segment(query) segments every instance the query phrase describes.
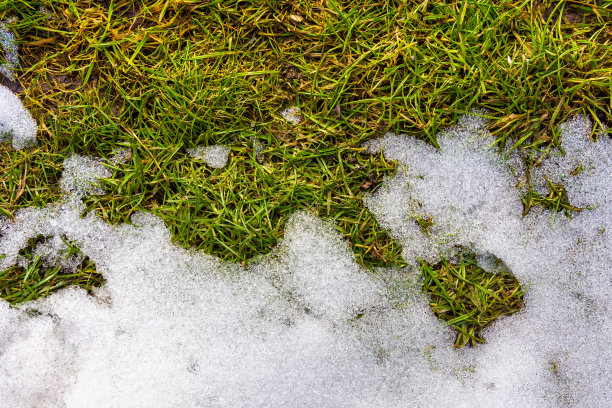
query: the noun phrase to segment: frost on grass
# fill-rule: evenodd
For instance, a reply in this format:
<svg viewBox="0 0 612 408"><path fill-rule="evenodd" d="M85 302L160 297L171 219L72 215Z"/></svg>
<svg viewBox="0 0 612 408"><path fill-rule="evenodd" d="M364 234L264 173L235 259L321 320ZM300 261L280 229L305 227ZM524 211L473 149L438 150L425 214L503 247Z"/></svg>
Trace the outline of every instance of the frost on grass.
<svg viewBox="0 0 612 408"><path fill-rule="evenodd" d="M213 145L211 146L201 146L194 149L189 149L188 153L191 157L205 161L210 167L215 168L221 168L226 167L230 152L230 147L223 145Z"/></svg>
<svg viewBox="0 0 612 408"><path fill-rule="evenodd" d="M80 217L84 207L77 194L47 208L22 210L11 223L2 226L0 269L14 264L29 238L37 236L63 236L94 262L107 281L92 297L74 287L13 309L0 300L0 406L91 407L139 406L232 407L403 407L407 406L586 407L609 406L610 360L610 229L609 178L598 179L597 174L610 174L612 143L604 139L591 147L604 159L590 178L569 180L567 189L583 199L585 184L599 192L587 198L600 206L580 213L570 220L559 214L554 220L546 210L522 220L520 204L511 173L489 144L479 121L469 118L440 137L440 152L410 138L389 135L371 145L405 166L367 202L378 218L404 245L407 258L436 257L458 246L469 246L484 260L499 257L526 288L526 305L521 312L496 322L485 334L488 344L472 349L453 349L453 333L431 314L415 269L369 271L360 267L334 227L307 213L296 213L288 222L284 238L271 253L242 266L175 246L162 221L147 213L134 213L131 225L110 226L92 214ZM413 228L415 215L432 217L429 237L419 227ZM578 131L570 125L563 133Z"/></svg>
<svg viewBox="0 0 612 408"><path fill-rule="evenodd" d="M21 100L6 87L0 84L0 143L12 138L12 145L14 149L19 150L32 145L36 143L37 126L36 122L22 104Z"/></svg>
<svg viewBox="0 0 612 408"><path fill-rule="evenodd" d="M295 106L291 106L284 109L280 112L281 116L287 121L293 124L294 125L301 123L302 119L301 115L300 110L299 108Z"/></svg>
<svg viewBox="0 0 612 408"><path fill-rule="evenodd" d="M60 186L63 191L69 194L80 196L93 194L96 195L104 194L104 190L100 185L99 178L107 178L112 175L109 169L102 165L101 161L97 158L73 154L64 160L63 167L64 168L60 182Z"/></svg>
<svg viewBox="0 0 612 408"><path fill-rule="evenodd" d="M15 36L5 22L0 22L0 44L4 51L5 63L0 64L0 74L3 74L7 78L12 81L16 80L13 70L19 65L18 52L18 47Z"/></svg>
<svg viewBox="0 0 612 408"><path fill-rule="evenodd" d="M109 161L110 164L114 165L118 165L126 162L132 158L132 153L130 149L126 148L119 148L114 151Z"/></svg>

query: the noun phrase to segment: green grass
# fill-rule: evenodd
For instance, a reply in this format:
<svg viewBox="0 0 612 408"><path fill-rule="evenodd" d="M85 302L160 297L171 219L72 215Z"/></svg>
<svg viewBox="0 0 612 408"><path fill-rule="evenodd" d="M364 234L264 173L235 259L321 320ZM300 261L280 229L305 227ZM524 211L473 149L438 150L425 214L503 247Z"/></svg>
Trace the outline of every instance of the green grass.
<svg viewBox="0 0 612 408"><path fill-rule="evenodd" d="M564 186L560 184L556 184L546 178L549 188L549 193L546 195L541 194L533 190L531 186L522 198L523 206L524 208L523 215L526 215L531 209L533 207L540 205L545 208L556 213L556 212L563 211L567 216L571 218L572 214L586 209L581 207L576 207L570 204L568 196Z"/></svg>
<svg viewBox="0 0 612 408"><path fill-rule="evenodd" d="M104 282L103 276L96 271L95 264L87 257L83 258L75 270L64 269L61 265L49 266L44 264L42 259L34 251L36 245L45 241L45 236L29 240L28 245L20 253L25 261L25 265L15 266L0 272L0 297L14 305L27 301L47 296L60 289L72 285L77 285L91 293L92 288L101 286ZM81 253L75 245L66 241L68 250L65 254L66 258Z"/></svg>
<svg viewBox="0 0 612 408"><path fill-rule="evenodd" d="M460 264L453 264L444 259L432 266L421 261L421 270L424 276L423 289L430 297L430 306L434 314L443 320L457 332L455 347L459 348L468 345L475 346L479 343L485 343L482 333L483 328L487 326L502 315L511 315L521 309L523 296L523 290L517 280L503 265L494 273L489 273L478 267L473 254L468 252L461 254Z"/></svg>
<svg viewBox="0 0 612 408"><path fill-rule="evenodd" d="M108 194L87 199L87 206L110 223L126 222L134 211L145 210L162 217L177 242L232 261L245 262L255 255L267 253L280 237L289 214L303 208L334 220L351 245L359 263L366 266L404 266L399 245L383 231L362 203L364 195L375 190L385 175L394 173L395 164L360 152L362 143L390 131L413 135L436 145L436 133L473 108L485 109L499 146L510 146L528 158L558 144L557 126L575 113L585 113L595 120L593 138L612 117L612 67L611 38L612 2L484 1L226 1L50 1L0 0L0 21L15 15L20 21L11 25L19 39L22 67L17 71L19 92L39 124L38 147L16 152L8 145L0 146L0 214L11 218L19 208L44 205L61 197L58 185L63 159L71 153L110 158L117 149L129 149L132 158L112 168L113 174L105 183ZM228 167L214 170L187 155L188 148L220 143L232 146ZM288 105L299 105L304 121L295 127L282 119L278 112ZM261 164L254 155L252 138L266 145ZM0 288L12 288L15 281L0 278ZM47 17L37 11L41 5L52 13ZM524 197L531 204L540 198Z"/></svg>

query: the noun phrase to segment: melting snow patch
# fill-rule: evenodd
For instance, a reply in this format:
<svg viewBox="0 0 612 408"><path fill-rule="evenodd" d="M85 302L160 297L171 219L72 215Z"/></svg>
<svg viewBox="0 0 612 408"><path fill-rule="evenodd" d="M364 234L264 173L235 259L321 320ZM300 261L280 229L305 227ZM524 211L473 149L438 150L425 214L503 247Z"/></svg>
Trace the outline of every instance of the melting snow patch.
<svg viewBox="0 0 612 408"><path fill-rule="evenodd" d="M36 122L22 104L21 100L6 87L0 84L0 142L4 141L8 138L12 138L12 145L14 149L20 150L36 143L37 126Z"/></svg>
<svg viewBox="0 0 612 408"><path fill-rule="evenodd" d="M221 168L226 167L230 152L230 147L223 145L213 145L205 147L203 146L193 149L189 149L188 153L191 157L205 161L210 167L215 168Z"/></svg>
<svg viewBox="0 0 612 408"><path fill-rule="evenodd" d="M301 123L302 119L299 107L293 106L284 109L280 112L281 116L287 121L293 124L294 125Z"/></svg>
<svg viewBox="0 0 612 408"><path fill-rule="evenodd" d="M4 51L6 62L0 66L0 74L3 74L7 78L12 81L16 80L13 70L19 65L18 52L18 47L15 36L9 28L8 28L6 23L0 22L0 44Z"/></svg>
<svg viewBox="0 0 612 408"><path fill-rule="evenodd" d="M110 226L92 214L80 218L85 205L74 195L61 204L18 212L14 221L2 226L0 269L14 264L31 236L64 236L91 259L107 281L94 297L74 287L13 309L0 300L0 406L91 407L139 406L232 407L403 407L407 406L592 407L610 406L610 284L611 230L609 177L598 179L611 171L612 143L608 139L589 146L605 161L594 161L596 169L578 185L590 184L598 192L588 199L599 205L595 210L582 212L570 220L558 215L554 222L546 211L522 219L520 201L507 165L492 149L481 122L468 117L459 125L440 136L441 151L407 137L390 135L370 145L405 166L367 202L379 218L404 245L407 258L414 260L421 251L433 258L457 246L469 246L502 259L527 289L525 308L517 314L497 321L484 335L489 343L478 348L457 350L452 347L453 333L433 316L422 293L416 269L367 271L357 264L347 245L330 225L307 213L295 213L288 223L285 236L275 250L243 267L174 245L162 221L147 213L134 214L131 225ZM414 213L433 217L435 230L429 237L412 227ZM576 126L563 129L568 141L574 136ZM577 198L587 194L581 187L573 190Z"/></svg>
<svg viewBox="0 0 612 408"><path fill-rule="evenodd" d="M0 301L0 406L91 407L136 406L301 406L397 406L429 380L448 396L460 382L456 372L467 372L462 361L450 346L453 334L428 312L426 301L415 285L398 284L404 276L386 276L402 289L389 296L384 281L357 265L348 247L333 229L314 216L298 212L289 223L285 238L276 251L245 268L174 246L161 220L144 213L135 214L132 225L110 226L91 214L80 219L84 206L76 198L59 206L19 212L14 223L4 227L0 247L2 268L15 262L20 248L34 235L66 236L94 261L107 280L101 296L91 297L81 290L69 289L12 310ZM435 373L430 366L444 367L444 373ZM400 303L411 305L403 310L393 306Z"/></svg>
<svg viewBox="0 0 612 408"><path fill-rule="evenodd" d="M79 196L92 194L97 195L104 194L104 190L100 185L99 178L107 178L112 175L109 169L102 165L101 161L97 158L85 156L80 156L75 154L64 160L63 166L64 170L60 182L61 189L67 193Z"/></svg>
<svg viewBox="0 0 612 408"><path fill-rule="evenodd" d="M542 194L548 194L546 178L556 184L561 184L567 187L568 198L571 204L577 207L592 207L604 204L602 200L611 200L612 196L608 194L610 177L610 163L612 159L604 146L610 143L609 138L605 136L600 136L600 142L594 142L588 137L591 131L592 123L583 116L579 115L561 125L562 146L564 153L555 152L539 166L535 167L532 177L535 189Z"/></svg>
<svg viewBox="0 0 612 408"><path fill-rule="evenodd" d="M490 343L473 353L477 378L493 385L490 392L504 395L513 388L523 395L549 397L545 400L528 406L609 406L612 401L608 385L612 379L612 342L609 337L612 288L610 274L612 266L611 213L612 181L612 140L605 138L596 143L589 139L590 123L580 116L568 121L561 129L562 147L567 154L549 160L531 176L540 183L543 175L564 183L573 205L592 205L595 209L582 212L570 220L562 214L553 215L547 211L533 212L524 218L515 179L506 161L491 146L494 141L487 133L484 121L468 115L458 125L438 135L439 151L413 138L389 134L370 144L370 150L383 149L386 157L398 161L401 166L396 176L386 181L377 193L367 199L367 204L378 220L403 246L405 259L415 264L420 257L429 261L452 254L460 247L472 247L477 253L492 254L504 262L527 290L525 306L521 312L490 327L484 336ZM425 235L416 222L417 218L431 218L434 224ZM503 398L493 405L513 405ZM575 176L573 170L581 164L585 169ZM484 396L488 391L480 388L479 393Z"/></svg>

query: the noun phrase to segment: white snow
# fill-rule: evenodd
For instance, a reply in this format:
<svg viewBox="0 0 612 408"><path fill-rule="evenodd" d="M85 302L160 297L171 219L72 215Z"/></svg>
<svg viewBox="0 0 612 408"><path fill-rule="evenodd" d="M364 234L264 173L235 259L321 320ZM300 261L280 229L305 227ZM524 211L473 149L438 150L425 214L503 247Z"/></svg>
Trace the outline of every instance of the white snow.
<svg viewBox="0 0 612 408"><path fill-rule="evenodd" d="M547 210L524 218L512 172L492 148L481 121L467 116L460 125L440 135L440 152L410 137L390 135L369 145L404 166L366 204L403 245L406 259L414 263L417 257L435 258L457 246L470 246L485 259L489 253L503 260L527 290L524 310L497 322L483 333L489 344L472 349L453 349L453 333L431 314L415 268L366 270L357 264L347 245L329 224L306 212L293 215L286 228L285 237L273 251L243 267L173 245L162 221L147 213L135 213L131 225L110 226L91 213L80 219L84 207L77 194L46 208L28 208L17 213L15 221L2 226L0 269L14 264L30 236L62 236L75 243L105 277L106 283L93 297L74 287L12 309L0 300L0 406L89 407L407 407L562 407L601 407L610 405L610 293L611 240L610 185L612 142L604 137L598 143L586 142L585 127L579 120L568 122L562 133L563 141L579 143L591 152L593 170L564 179L572 199L598 205L594 210L581 212L570 220L559 214L553 219ZM435 222L429 237L413 226L415 214L431 216Z"/></svg>
<svg viewBox="0 0 612 408"><path fill-rule="evenodd" d="M60 266L64 272L76 273L78 267L85 258L80 254L70 254L70 243L58 235L51 237L45 238L34 247L33 255L39 257L43 262L43 266L48 268ZM28 263L27 259L18 260L18 264L24 267L27 267Z"/></svg>
<svg viewBox="0 0 612 408"><path fill-rule="evenodd" d="M15 36L7 26L7 22L0 22L0 45L4 51L5 63L0 65L0 74L3 74L7 78L12 81L16 80L13 70L19 65L18 52L18 47Z"/></svg>
<svg viewBox="0 0 612 408"><path fill-rule="evenodd" d="M480 388L479 395L496 394L499 398L496 406L510 406L512 389L520 396L547 396L549 406L609 406L612 401L608 385L612 379L610 326L612 247L611 235L612 159L612 141L604 134L597 143L589 139L591 124L583 117L579 116L565 123L561 130L562 147L566 154L549 159L530 176L542 186L543 175L564 184L572 205L595 207L568 218L536 208L523 219L517 184L509 165L517 166L516 159L503 160L490 146L494 141L486 132L484 121L474 116L467 116L455 127L438 136L439 151L411 137L389 135L370 144L371 151L382 148L387 158L397 160L401 165L397 175L386 181L379 191L367 199L367 204L378 220L403 246L405 260L416 264L418 257L431 261L454 252L456 247L472 247L477 253L494 255L505 263L526 289L526 303L522 312L493 325L484 335L490 343L474 352L477 379L495 384L491 392ZM415 217L431 217L434 222L427 237L416 224ZM540 406L544 403L532 401L514 406ZM575 176L570 173L581 164L585 170Z"/></svg>
<svg viewBox="0 0 612 408"><path fill-rule="evenodd" d="M4 142L8 137L12 138L12 145L14 149L19 150L32 145L36 143L37 124L30 114L24 107L20 99L5 86L0 85L0 142Z"/></svg>
<svg viewBox="0 0 612 408"><path fill-rule="evenodd" d="M223 145L212 145L210 146L201 146L194 149L188 149L188 153L191 157L205 161L210 167L215 168L224 168L227 164L230 152L230 147Z"/></svg>
<svg viewBox="0 0 612 408"><path fill-rule="evenodd" d="M302 122L302 119L300 109L296 106L291 106L282 110L280 113L283 118L294 125L296 125Z"/></svg>
<svg viewBox="0 0 612 408"><path fill-rule="evenodd" d="M103 166L101 160L97 158L86 156L81 156L74 154L63 161L63 172L60 181L60 186L63 191L67 193L79 196L92 194L99 195L104 194L104 189L100 186L99 179L111 177L112 173L107 167Z"/></svg>

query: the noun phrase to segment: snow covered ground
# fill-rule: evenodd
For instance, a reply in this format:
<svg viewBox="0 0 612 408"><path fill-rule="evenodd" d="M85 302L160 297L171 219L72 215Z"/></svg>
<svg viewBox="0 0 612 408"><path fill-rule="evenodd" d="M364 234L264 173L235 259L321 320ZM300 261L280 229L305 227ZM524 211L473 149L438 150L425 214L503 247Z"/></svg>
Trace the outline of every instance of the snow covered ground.
<svg viewBox="0 0 612 408"><path fill-rule="evenodd" d="M29 112L25 109L17 96L10 91L7 87L0 85L0 143L11 138L13 149L20 150L36 143L37 124Z"/></svg>
<svg viewBox="0 0 612 408"><path fill-rule="evenodd" d="M222 145L213 145L211 146L204 146L198 147L194 149L189 149L188 152L191 157L205 161L210 167L215 168L221 168L225 167L228 161L229 156L230 152L230 147Z"/></svg>
<svg viewBox="0 0 612 408"><path fill-rule="evenodd" d="M611 309L612 222L611 211L612 140L602 136L598 142L589 141L590 125L582 116L566 122L561 135L566 155L550 160L533 177L549 176L563 181L573 205L592 207L572 217L535 210L523 219L517 182L525 173L516 157L502 158L487 137L484 121L469 115L439 137L440 151L411 137L388 135L369 144L372 152L382 148L386 157L402 165L365 204L403 246L405 259L414 266L418 257L433 260L468 245L485 260L490 254L504 261L526 291L523 311L497 321L483 333L489 343L476 348L453 349L453 332L433 315L420 288L417 269L367 271L356 263L348 247L330 224L308 213L296 213L286 227L285 236L273 252L244 266L222 262L212 256L174 246L162 221L147 213L135 213L130 224L112 226L91 214L81 218L83 194L99 193L92 184L74 181L79 174L106 176L94 158L69 157L61 184L67 193L62 201L41 209L27 208L1 227L0 270L19 262L19 252L32 236L62 236L75 243L95 264L107 283L92 296L74 287L15 308L0 300L0 406L13 407L426 407L602 407L610 405ZM415 223L415 216L431 217L434 223L427 237ZM582 173L569 174L582 164Z"/></svg>

